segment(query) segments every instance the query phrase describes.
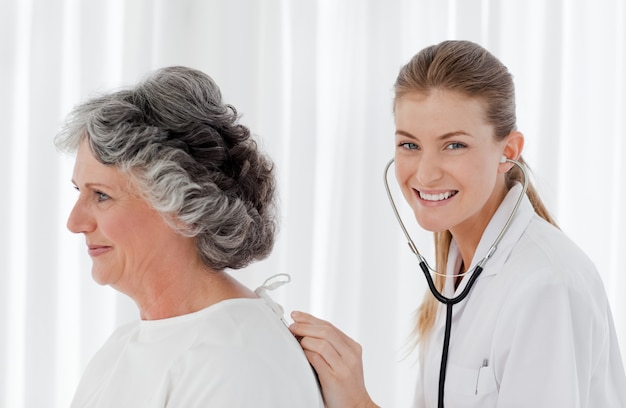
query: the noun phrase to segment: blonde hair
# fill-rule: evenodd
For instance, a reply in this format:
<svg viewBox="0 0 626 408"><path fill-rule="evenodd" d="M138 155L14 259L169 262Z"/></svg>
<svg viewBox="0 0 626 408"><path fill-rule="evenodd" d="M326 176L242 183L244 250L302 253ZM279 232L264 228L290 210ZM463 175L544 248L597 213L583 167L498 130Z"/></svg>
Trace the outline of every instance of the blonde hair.
<svg viewBox="0 0 626 408"><path fill-rule="evenodd" d="M480 98L486 105L486 120L494 126L496 139L500 141L516 129L515 98L513 79L507 68L499 60L480 45L467 41L446 41L423 49L401 68L394 86L395 101L408 93L415 92L427 94L434 89L442 89L455 91L471 97ZM437 314L438 302L428 289L417 312L415 331L417 342L427 337L434 324ZM450 231L434 232L436 263L436 268L440 271L445 270L447 264L449 249L452 238ZM533 185L529 182L527 195L537 214L552 224L557 225L546 208ZM515 165L506 175L507 189L515 183L523 181L523 174ZM436 274L435 285L439 291L443 290L445 278ZM526 164L520 156L519 162Z"/></svg>

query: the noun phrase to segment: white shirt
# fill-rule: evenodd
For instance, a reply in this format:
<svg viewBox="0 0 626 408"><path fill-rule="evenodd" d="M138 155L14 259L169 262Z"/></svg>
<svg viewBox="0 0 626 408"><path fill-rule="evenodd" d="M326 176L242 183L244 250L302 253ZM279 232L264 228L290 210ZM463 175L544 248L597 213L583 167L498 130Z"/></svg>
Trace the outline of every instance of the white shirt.
<svg viewBox="0 0 626 408"><path fill-rule="evenodd" d="M118 329L107 341L88 365L74 398L72 407L143 408L178 407L182 408L217 407L315 408L324 407L314 374L299 344L264 298L227 300L191 314L160 320L134 322Z"/></svg>
<svg viewBox="0 0 626 408"><path fill-rule="evenodd" d="M626 379L610 310L603 285L595 267L585 254L560 231L536 215L526 196L491 260L489 259L467 298L454 306L444 397L444 406L454 408L472 407L595 408L626 407ZM440 303L434 328L421 350L421 374L418 380L415 407L437 407L439 373L443 341L446 306ZM509 216L521 191L521 186L517 185L511 189L484 232L472 262L472 268L485 256ZM454 240L451 245L446 273L448 277L443 294L448 297L457 296L465 287L471 274L465 276L455 291L453 275L458 272L462 258Z"/></svg>

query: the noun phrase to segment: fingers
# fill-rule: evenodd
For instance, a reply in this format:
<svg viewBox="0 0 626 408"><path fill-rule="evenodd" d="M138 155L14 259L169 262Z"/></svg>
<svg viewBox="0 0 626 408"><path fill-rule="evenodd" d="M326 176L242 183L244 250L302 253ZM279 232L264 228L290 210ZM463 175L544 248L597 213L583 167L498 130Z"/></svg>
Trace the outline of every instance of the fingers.
<svg viewBox="0 0 626 408"><path fill-rule="evenodd" d="M293 311L291 314L292 319L296 322L298 323L317 324L330 324L330 323L324 320L317 318L311 314L299 311Z"/></svg>
<svg viewBox="0 0 626 408"><path fill-rule="evenodd" d="M314 366L318 372L323 371L331 371L333 376L339 376L347 374L347 372L361 365L362 357L362 349L360 345L330 323L306 313L300 312L295 312L291 314L295 323L290 326L290 330L296 335L310 362Z"/></svg>
<svg viewBox="0 0 626 408"><path fill-rule="evenodd" d="M345 336L342 332L335 328L331 323L317 318L311 315L301 312L294 312L290 315L295 322L290 326L290 330L295 334L301 336L307 336L323 338L336 334Z"/></svg>
<svg viewBox="0 0 626 408"><path fill-rule="evenodd" d="M314 316L303 312L295 311L290 315L295 322L290 326L290 330L295 334L299 336L307 336L321 338L340 340L348 344L355 343L350 337L346 335L340 330L330 323Z"/></svg>
<svg viewBox="0 0 626 408"><path fill-rule="evenodd" d="M311 341L306 342L312 347L310 349L318 352L323 351L328 347L327 343L334 348L335 351L341 355L358 344L330 323L306 313L300 312L293 312L291 316L295 322L289 327L293 334L301 340L305 337L312 339L326 340L325 342Z"/></svg>
<svg viewBox="0 0 626 408"><path fill-rule="evenodd" d="M362 357L362 348L358 343L330 323L309 314L301 312L294 312L290 315L295 322L289 327L292 332L298 338L307 358L317 373L323 391L325 403L328 408L341 407L375 407L368 394L364 384Z"/></svg>

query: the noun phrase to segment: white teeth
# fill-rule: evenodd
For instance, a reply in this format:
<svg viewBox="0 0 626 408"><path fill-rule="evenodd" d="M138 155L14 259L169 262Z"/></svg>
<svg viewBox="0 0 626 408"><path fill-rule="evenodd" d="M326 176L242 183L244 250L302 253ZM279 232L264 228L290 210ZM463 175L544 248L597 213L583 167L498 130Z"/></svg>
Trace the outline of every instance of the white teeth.
<svg viewBox="0 0 626 408"><path fill-rule="evenodd" d="M436 194L427 194L420 192L419 193L421 199L428 201L439 201L444 200L449 198L455 194L455 192L449 191L448 192Z"/></svg>

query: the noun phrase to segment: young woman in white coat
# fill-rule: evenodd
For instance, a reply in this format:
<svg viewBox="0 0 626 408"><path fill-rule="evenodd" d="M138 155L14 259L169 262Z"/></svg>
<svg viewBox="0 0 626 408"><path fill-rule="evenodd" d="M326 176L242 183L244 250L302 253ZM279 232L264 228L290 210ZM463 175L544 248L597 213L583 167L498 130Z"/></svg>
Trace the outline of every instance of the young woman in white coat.
<svg viewBox="0 0 626 408"><path fill-rule="evenodd" d="M472 286L467 298L453 306L443 397L438 392L447 309L428 290L419 309L416 325L420 355L420 369L414 407L604 407L626 407L626 380L611 313L599 274L589 258L560 231L530 184L500 244ZM478 262L485 257L510 216L522 191L523 173L510 159L522 163L524 137L516 128L513 78L501 62L481 46L467 41L448 41L423 49L402 68L395 83L395 177L420 226L434 232L436 247L435 287L448 299L458 295L466 288ZM301 338L301 345L319 376L327 407L375 407L364 386L360 345L327 322L301 312L293 312L292 332Z"/></svg>

